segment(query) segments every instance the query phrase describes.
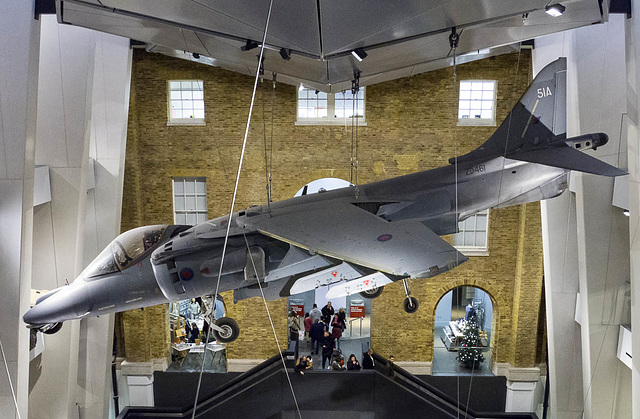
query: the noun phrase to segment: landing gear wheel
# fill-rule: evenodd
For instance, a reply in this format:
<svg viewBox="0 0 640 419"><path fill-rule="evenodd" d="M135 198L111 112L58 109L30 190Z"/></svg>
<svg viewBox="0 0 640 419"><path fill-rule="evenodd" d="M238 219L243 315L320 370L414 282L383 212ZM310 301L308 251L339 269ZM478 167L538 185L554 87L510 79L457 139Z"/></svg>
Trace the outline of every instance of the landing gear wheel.
<svg viewBox="0 0 640 419"><path fill-rule="evenodd" d="M381 295L384 289L384 286L380 286L376 288L375 288L365 291L359 293L363 298L372 299L376 298Z"/></svg>
<svg viewBox="0 0 640 419"><path fill-rule="evenodd" d="M235 341L239 335L240 330L235 320L231 318L227 317L223 317L216 320L215 325L220 327L223 331L219 331L214 329L212 331L216 340L225 343L229 343Z"/></svg>
<svg viewBox="0 0 640 419"><path fill-rule="evenodd" d="M42 333L50 335L57 333L62 327L63 323L62 322L58 322L60 323L56 323L53 327L48 328L47 330L43 330Z"/></svg>
<svg viewBox="0 0 640 419"><path fill-rule="evenodd" d="M408 297L404 300L403 305L405 312L409 313L413 313L416 312L419 306L418 301L415 297Z"/></svg>

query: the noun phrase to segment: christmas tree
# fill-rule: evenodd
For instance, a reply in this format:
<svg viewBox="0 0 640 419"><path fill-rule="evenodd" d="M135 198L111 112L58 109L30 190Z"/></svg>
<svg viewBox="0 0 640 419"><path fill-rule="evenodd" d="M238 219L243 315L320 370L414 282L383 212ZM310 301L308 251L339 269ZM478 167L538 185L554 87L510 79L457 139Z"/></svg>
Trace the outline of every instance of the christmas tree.
<svg viewBox="0 0 640 419"><path fill-rule="evenodd" d="M480 363L484 362L484 357L480 348L480 328L477 320L477 316L475 314L467 321L463 336L461 346L458 351L457 359L461 365L469 369L476 368L478 367Z"/></svg>

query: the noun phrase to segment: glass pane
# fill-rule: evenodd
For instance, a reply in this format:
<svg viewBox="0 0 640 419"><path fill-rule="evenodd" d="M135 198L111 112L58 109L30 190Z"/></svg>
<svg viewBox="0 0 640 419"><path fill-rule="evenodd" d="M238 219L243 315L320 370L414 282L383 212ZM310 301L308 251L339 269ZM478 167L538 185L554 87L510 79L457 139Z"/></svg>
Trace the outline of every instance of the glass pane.
<svg viewBox="0 0 640 419"><path fill-rule="evenodd" d="M474 100L478 100L482 99L482 91L475 91L475 90L471 92L471 99Z"/></svg>
<svg viewBox="0 0 640 419"><path fill-rule="evenodd" d="M193 109L193 102L189 100L185 100L181 101L181 106L183 110L185 110L189 109L189 110Z"/></svg>
<svg viewBox="0 0 640 419"><path fill-rule="evenodd" d="M481 118L484 119L493 119L493 115L492 110L482 110L481 113Z"/></svg>
<svg viewBox="0 0 640 419"><path fill-rule="evenodd" d="M180 99L181 97L181 92L179 91L171 91L170 94L170 99L174 100L175 99Z"/></svg>
<svg viewBox="0 0 640 419"><path fill-rule="evenodd" d="M465 220L462 228L466 231L470 231L474 230L475 224L475 218L476 217L472 216L471 217Z"/></svg>
<svg viewBox="0 0 640 419"><path fill-rule="evenodd" d="M471 88L471 82L469 81L461 81L460 84L460 90L470 90Z"/></svg>
<svg viewBox="0 0 640 419"><path fill-rule="evenodd" d="M479 214L475 217L477 217L477 229L480 230L486 231L487 227L487 215L485 214Z"/></svg>
<svg viewBox="0 0 640 419"><path fill-rule="evenodd" d="M170 90L179 90L180 88L180 82L178 81L170 81Z"/></svg>
<svg viewBox="0 0 640 419"><path fill-rule="evenodd" d="M298 102L298 107L299 109L303 109L307 107L307 100L303 99L300 99Z"/></svg>
<svg viewBox="0 0 640 419"><path fill-rule="evenodd" d="M491 101L482 101L482 109L485 110L491 110L493 107L493 102Z"/></svg>
<svg viewBox="0 0 640 419"><path fill-rule="evenodd" d="M302 99L306 99L307 97L307 91L305 90L298 90L298 98Z"/></svg>
<svg viewBox="0 0 640 419"><path fill-rule="evenodd" d="M481 108L481 101L471 101L470 104L470 109L473 110L480 110Z"/></svg>
<svg viewBox="0 0 640 419"><path fill-rule="evenodd" d="M193 108L199 110L204 110L204 101L200 100L196 100L194 101L193 102Z"/></svg>
<svg viewBox="0 0 640 419"><path fill-rule="evenodd" d="M192 86L191 81L182 81L181 84L181 90L191 90L192 88Z"/></svg>
<svg viewBox="0 0 640 419"><path fill-rule="evenodd" d="M344 110L342 109L338 109L338 107L335 111L335 117L338 118L344 118Z"/></svg>
<svg viewBox="0 0 640 419"><path fill-rule="evenodd" d="M176 224L182 225L186 224L186 217L184 213L176 213L175 220Z"/></svg>
<svg viewBox="0 0 640 419"><path fill-rule="evenodd" d="M196 191L198 194L202 194L206 193L206 181L204 180L196 180Z"/></svg>
<svg viewBox="0 0 640 419"><path fill-rule="evenodd" d="M461 100L459 104L459 109L464 110L469 109L471 105L471 101L465 100Z"/></svg>
<svg viewBox="0 0 640 419"><path fill-rule="evenodd" d="M364 88L363 88L359 90L356 96L358 99L363 100L364 100Z"/></svg>
<svg viewBox="0 0 640 419"><path fill-rule="evenodd" d="M172 110L171 114L171 118L174 119L181 119L183 114L181 110Z"/></svg>
<svg viewBox="0 0 640 419"><path fill-rule="evenodd" d="M190 225L194 225L197 224L197 215L194 213L187 213L186 222L186 224Z"/></svg>
<svg viewBox="0 0 640 419"><path fill-rule="evenodd" d="M467 118L469 117L469 113L468 110L460 110L459 113L458 118L460 119Z"/></svg>
<svg viewBox="0 0 640 419"><path fill-rule="evenodd" d="M467 246L472 246L474 245L474 241L475 233L471 232L465 232L464 235L464 245Z"/></svg>
<svg viewBox="0 0 640 419"><path fill-rule="evenodd" d="M475 81L471 82L471 90L482 90L483 83L479 81Z"/></svg>
<svg viewBox="0 0 640 419"><path fill-rule="evenodd" d="M482 94L482 99L485 100L489 100L493 101L494 96L494 92L492 91L483 91Z"/></svg>
<svg viewBox="0 0 640 419"><path fill-rule="evenodd" d="M191 91L183 91L182 94L182 99L192 99L193 97L193 95Z"/></svg>
<svg viewBox="0 0 640 419"><path fill-rule="evenodd" d="M477 232L476 235L475 242L475 246L479 246L484 247L486 246L486 233L484 232Z"/></svg>
<svg viewBox="0 0 640 419"><path fill-rule="evenodd" d="M494 89L494 82L492 81L488 81L490 82L483 82L483 90L489 90L493 91Z"/></svg>
<svg viewBox="0 0 640 419"><path fill-rule="evenodd" d="M194 90L198 90L203 91L203 82L204 81L200 80L193 83Z"/></svg>
<svg viewBox="0 0 640 419"><path fill-rule="evenodd" d="M184 196L176 196L174 200L174 210L179 211L185 210L184 200Z"/></svg>
<svg viewBox="0 0 640 419"><path fill-rule="evenodd" d="M185 180L185 189L186 193L190 194L194 194L195 190L195 180L189 179L187 180Z"/></svg>
<svg viewBox="0 0 640 419"><path fill-rule="evenodd" d="M327 117L327 109L319 109L317 113L317 116L322 118Z"/></svg>
<svg viewBox="0 0 640 419"><path fill-rule="evenodd" d="M176 195L181 194L183 194L184 190L184 184L182 179L178 180L174 180L174 192Z"/></svg>
<svg viewBox="0 0 640 419"><path fill-rule="evenodd" d="M201 223L207 221L207 214L205 213L198 213L197 216L197 223Z"/></svg>
<svg viewBox="0 0 640 419"><path fill-rule="evenodd" d="M187 210L194 210L196 209L195 204L196 203L195 196L186 196L185 201L186 201L185 205Z"/></svg>
<svg viewBox="0 0 640 419"><path fill-rule="evenodd" d="M458 233L454 234L454 244L455 246L459 246L462 245L462 235L461 233Z"/></svg>
<svg viewBox="0 0 640 419"><path fill-rule="evenodd" d="M319 92L317 96L318 96L319 99L327 99L327 93L323 92Z"/></svg>
<svg viewBox="0 0 640 419"><path fill-rule="evenodd" d="M203 98L203 92L201 91L195 91L191 93L194 100L195 99L202 100Z"/></svg>
<svg viewBox="0 0 640 419"><path fill-rule="evenodd" d="M197 206L196 209L199 210L203 210L207 209L206 197L204 196L197 196L196 201Z"/></svg>
<svg viewBox="0 0 640 419"><path fill-rule="evenodd" d="M462 100L467 100L471 98L471 92L466 90L464 91L460 91L459 99Z"/></svg>
<svg viewBox="0 0 640 419"><path fill-rule="evenodd" d="M177 100L172 100L171 103L171 108L176 110L181 109L181 101Z"/></svg>

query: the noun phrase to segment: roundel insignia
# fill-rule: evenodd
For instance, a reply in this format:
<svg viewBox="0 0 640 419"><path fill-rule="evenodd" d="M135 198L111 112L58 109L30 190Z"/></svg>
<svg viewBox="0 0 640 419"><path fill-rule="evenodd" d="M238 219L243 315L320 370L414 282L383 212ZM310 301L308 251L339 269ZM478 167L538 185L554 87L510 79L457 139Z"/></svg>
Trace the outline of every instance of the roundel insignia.
<svg viewBox="0 0 640 419"><path fill-rule="evenodd" d="M377 237L377 241L382 242L384 242L392 239L393 236L390 234L383 234Z"/></svg>
<svg viewBox="0 0 640 419"><path fill-rule="evenodd" d="M189 281L194 278L194 273L192 269L188 268L183 268L180 272L180 278L185 281Z"/></svg>

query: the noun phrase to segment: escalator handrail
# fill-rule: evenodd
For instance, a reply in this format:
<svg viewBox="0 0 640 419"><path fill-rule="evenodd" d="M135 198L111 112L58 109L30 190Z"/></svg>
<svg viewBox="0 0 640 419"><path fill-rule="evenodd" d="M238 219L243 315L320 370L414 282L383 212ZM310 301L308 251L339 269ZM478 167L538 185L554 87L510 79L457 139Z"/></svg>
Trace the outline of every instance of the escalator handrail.
<svg viewBox="0 0 640 419"><path fill-rule="evenodd" d="M458 401L453 398L439 389L424 381L418 378L404 369L394 364L392 367L396 373L400 375L406 380L411 382L417 386L432 393L436 396L442 398L444 401L449 403L454 409L458 409ZM461 403L459 408L465 408L467 415L476 418L537 418L533 414L526 412L477 412ZM387 365L389 361L373 351L373 356L376 362L376 365Z"/></svg>

